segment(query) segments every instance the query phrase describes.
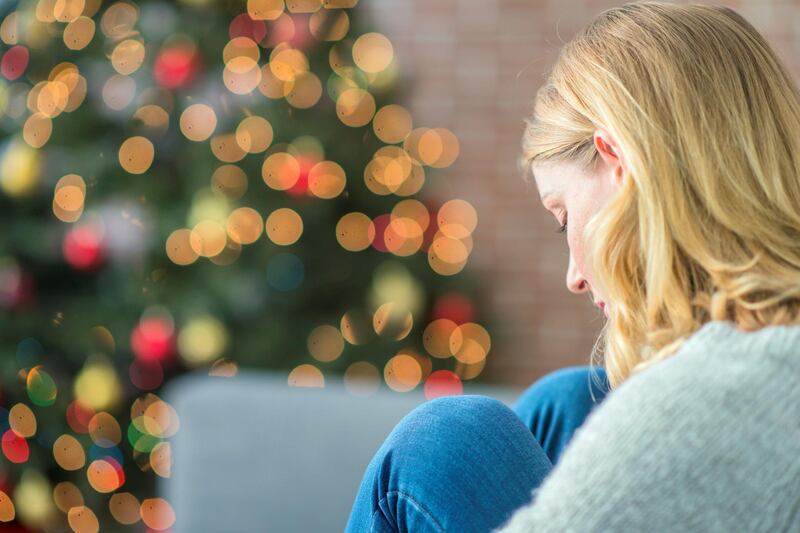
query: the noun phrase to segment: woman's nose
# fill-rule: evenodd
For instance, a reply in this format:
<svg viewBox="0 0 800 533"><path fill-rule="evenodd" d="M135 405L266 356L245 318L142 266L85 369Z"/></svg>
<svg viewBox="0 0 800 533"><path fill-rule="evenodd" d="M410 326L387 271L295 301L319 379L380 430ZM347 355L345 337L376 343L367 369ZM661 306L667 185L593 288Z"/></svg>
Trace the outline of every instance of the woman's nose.
<svg viewBox="0 0 800 533"><path fill-rule="evenodd" d="M580 272L573 258L570 252L569 261L569 265L566 278L567 289L576 294L585 293L588 289L588 282Z"/></svg>

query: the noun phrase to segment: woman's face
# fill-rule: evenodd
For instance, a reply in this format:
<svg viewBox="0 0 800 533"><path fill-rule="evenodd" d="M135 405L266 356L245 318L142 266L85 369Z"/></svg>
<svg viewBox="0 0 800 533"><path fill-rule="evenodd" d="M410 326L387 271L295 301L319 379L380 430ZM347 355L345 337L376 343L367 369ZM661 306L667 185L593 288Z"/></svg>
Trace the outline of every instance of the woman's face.
<svg viewBox="0 0 800 533"><path fill-rule="evenodd" d="M535 180L543 206L552 213L560 226L566 225L566 237L570 253L566 279L567 288L572 292L578 294L591 291L594 302L608 318L608 305L600 289L594 285L591 272L587 268L582 242L585 225L598 210L606 204L620 187L624 173L623 164L616 154L618 150L610 141L607 132L599 130L595 134L595 145L600 153L597 165L590 171L586 171L576 164L564 162L535 162L532 167Z"/></svg>

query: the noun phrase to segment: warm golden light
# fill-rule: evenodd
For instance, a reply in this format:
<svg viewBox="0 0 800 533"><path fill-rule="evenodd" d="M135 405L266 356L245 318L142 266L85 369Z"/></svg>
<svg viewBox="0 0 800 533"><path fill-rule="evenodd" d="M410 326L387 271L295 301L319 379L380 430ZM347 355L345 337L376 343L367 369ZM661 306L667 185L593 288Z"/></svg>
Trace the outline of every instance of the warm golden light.
<svg viewBox="0 0 800 533"><path fill-rule="evenodd" d="M356 41L353 46L353 58L357 66L365 72L374 73L379 72L387 68L391 62L394 54L393 47L389 39L379 33L372 32L361 35Z"/></svg>
<svg viewBox="0 0 800 533"><path fill-rule="evenodd" d="M386 364L384 368L384 379L387 385L392 389L398 392L406 392L415 388L420 384L422 377L422 369L418 361L412 356L404 353L400 353L390 359Z"/></svg>
<svg viewBox="0 0 800 533"><path fill-rule="evenodd" d="M437 319L428 324L423 333L423 343L426 350L431 356L438 358L449 358L452 354L450 340L452 333L457 329L457 324L449 319Z"/></svg>
<svg viewBox="0 0 800 533"><path fill-rule="evenodd" d="M246 174L239 166L231 164L223 164L216 169L213 174L211 180L211 187L212 191L222 196L233 200L241 198L247 190L248 186L248 182Z"/></svg>
<svg viewBox="0 0 800 533"><path fill-rule="evenodd" d="M337 99L336 104L337 116L345 125L353 127L359 127L367 124L374 117L376 105L374 98L369 92L359 88L350 88L342 92Z"/></svg>
<svg viewBox="0 0 800 533"><path fill-rule="evenodd" d="M222 252L225 247L227 239L226 231L218 222L211 220L205 220L196 224L191 231L189 238L190 247L198 256L207 257L212 257Z"/></svg>
<svg viewBox="0 0 800 533"><path fill-rule="evenodd" d="M373 221L365 214L358 212L352 212L341 217L336 226L335 232L337 241L344 249L354 252L364 250L370 246L375 238L376 230Z"/></svg>
<svg viewBox="0 0 800 533"><path fill-rule="evenodd" d="M178 265L187 265L191 264L197 260L198 255L191 246L191 231L185 228L181 228L172 232L167 239L166 244L166 251L167 255L172 262Z"/></svg>
<svg viewBox="0 0 800 533"><path fill-rule="evenodd" d="M121 440L122 433L118 422L109 412L99 412L92 417L88 425L89 433L93 442L102 447L108 447L118 444Z"/></svg>
<svg viewBox="0 0 800 533"><path fill-rule="evenodd" d="M174 510L168 502L161 498L155 498L151 499L146 499L141 503L140 512L142 520L147 526L155 530L160 531L170 528L174 523L176 518Z"/></svg>
<svg viewBox="0 0 800 533"><path fill-rule="evenodd" d="M100 493L107 493L115 491L120 487L121 483L120 477L114 465L109 461L102 459L96 459L87 468L86 473L89 484L94 490Z"/></svg>
<svg viewBox="0 0 800 533"><path fill-rule="evenodd" d="M23 138L27 144L34 148L40 148L46 144L52 133L52 120L47 116L39 112L35 112L29 116L24 125L22 130Z"/></svg>
<svg viewBox="0 0 800 533"><path fill-rule="evenodd" d="M68 434L64 434L57 438L53 445L53 453L56 463L65 470L71 471L81 469L85 464L86 458L85 453L83 448L76 438Z"/></svg>
<svg viewBox="0 0 800 533"><path fill-rule="evenodd" d="M284 7L284 0L247 0L247 12L253 20L273 20L277 18L283 13Z"/></svg>
<svg viewBox="0 0 800 533"><path fill-rule="evenodd" d="M322 84L319 78L313 72L300 72L292 79L292 85L285 94L286 101L293 107L300 109L306 109L311 107L318 102L322 94Z"/></svg>
<svg viewBox="0 0 800 533"><path fill-rule="evenodd" d="M262 166L262 177L265 183L271 188L277 190L285 190L290 188L295 185L300 175L300 165L296 158L287 152L277 152L268 156L265 160Z"/></svg>
<svg viewBox="0 0 800 533"><path fill-rule="evenodd" d="M343 192L346 182L345 173L341 166L332 161L322 161L313 166L309 172L308 179L309 190L318 198L327 199L334 198Z"/></svg>
<svg viewBox="0 0 800 533"><path fill-rule="evenodd" d="M122 525L131 525L137 523L140 519L140 504L137 498L132 494L128 492L114 493L109 500L109 510L113 518Z"/></svg>
<svg viewBox="0 0 800 533"><path fill-rule="evenodd" d="M35 416L30 407L21 403L17 403L8 411L8 422L10 427L15 433L21 437L28 438L33 437L37 430L37 421Z"/></svg>
<svg viewBox="0 0 800 533"><path fill-rule="evenodd" d="M120 74L125 75L129 75L139 69L143 63L145 58L145 50L144 46L140 41L132 39L128 39L119 43L112 52L111 57L111 63L115 70Z"/></svg>
<svg viewBox="0 0 800 533"><path fill-rule="evenodd" d="M9 496L4 492L0 490L0 522L9 522L14 520L16 514L15 509L13 502Z"/></svg>
<svg viewBox="0 0 800 533"><path fill-rule="evenodd" d="M375 332L380 336L390 338L393 340L401 340L407 336L412 328L413 324L413 319L412 314L394 302L386 302L379 307L375 312L373 316L373 327Z"/></svg>
<svg viewBox="0 0 800 533"><path fill-rule="evenodd" d="M329 325L322 325L315 328L309 335L307 340L307 344L310 354L316 359L323 362L328 362L337 359L343 351L344 347L344 341L339 329Z"/></svg>
<svg viewBox="0 0 800 533"><path fill-rule="evenodd" d="M193 104L186 108L181 115L180 120L180 127L181 131L186 138L193 141L203 141L209 138L213 133L217 125L217 118L215 112L210 106L203 104Z"/></svg>
<svg viewBox="0 0 800 533"><path fill-rule="evenodd" d="M172 462L171 457L171 446L169 442L159 442L153 449L150 454L149 464L154 472L161 477L168 478L171 476L171 466Z"/></svg>
<svg viewBox="0 0 800 533"><path fill-rule="evenodd" d="M267 218L265 225L265 231L268 238L274 243L283 246L287 246L293 244L298 241L303 232L303 221L299 214L290 208L279 208L272 212Z"/></svg>
<svg viewBox="0 0 800 533"><path fill-rule="evenodd" d="M53 490L53 500L57 508L64 513L68 513L71 508L84 505L84 499L82 494L76 485L71 482L65 481L57 483Z"/></svg>
<svg viewBox="0 0 800 533"><path fill-rule="evenodd" d="M345 11L336 9L322 9L315 12L309 19L309 30L316 39L323 41L337 41L343 39L346 35L349 29L350 24L348 15Z"/></svg>
<svg viewBox="0 0 800 533"><path fill-rule="evenodd" d="M89 44L94 36L95 32L95 24L92 18L81 16L68 23L64 30L62 37L66 47L72 50L81 50Z"/></svg>
<svg viewBox="0 0 800 533"><path fill-rule="evenodd" d="M237 143L241 149L248 153L259 153L264 151L271 145L273 138L273 129L270 123L262 117L256 116L250 116L241 121L236 129L235 136Z"/></svg>
<svg viewBox="0 0 800 533"><path fill-rule="evenodd" d="M479 324L470 322L462 324L453 330L450 336L450 351L458 361L468 365L473 365L481 361L486 358L491 348L491 339L489 333Z"/></svg>
<svg viewBox="0 0 800 533"><path fill-rule="evenodd" d="M468 201L461 199L454 199L448 201L441 206L438 212L437 217L438 225L439 229L445 236L456 239L462 239L468 237L475 229L477 225L477 213L474 207Z"/></svg>
<svg viewBox="0 0 800 533"><path fill-rule="evenodd" d="M391 104L383 107L376 113L373 119L373 129L377 137L382 141L388 144L392 144L402 142L408 135L412 128L412 119L410 114L404 107L395 104Z"/></svg>
<svg viewBox="0 0 800 533"><path fill-rule="evenodd" d="M88 507L82 505L68 509L68 524L74 533L99 533L99 522L94 512Z"/></svg>
<svg viewBox="0 0 800 533"><path fill-rule="evenodd" d="M301 387L324 388L324 377L321 371L316 367L310 364L301 364L293 369L288 376L288 385L292 387Z"/></svg>
<svg viewBox="0 0 800 533"><path fill-rule="evenodd" d="M147 171L150 167L154 158L154 148L152 142L146 138L141 136L134 136L124 141L119 150L119 162L123 169L132 174L141 174Z"/></svg>

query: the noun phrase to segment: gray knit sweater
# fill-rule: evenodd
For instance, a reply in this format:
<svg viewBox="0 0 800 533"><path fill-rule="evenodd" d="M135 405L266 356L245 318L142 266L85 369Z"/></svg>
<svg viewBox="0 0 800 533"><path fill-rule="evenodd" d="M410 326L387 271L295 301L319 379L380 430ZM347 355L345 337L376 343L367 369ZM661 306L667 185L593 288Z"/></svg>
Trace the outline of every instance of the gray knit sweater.
<svg viewBox="0 0 800 533"><path fill-rule="evenodd" d="M732 322L707 322L671 357L629 378L603 400L576 432L552 472L532 495L532 502L517 510L495 533L552 532L800 532L800 326L772 326L753 332L740 332Z"/></svg>

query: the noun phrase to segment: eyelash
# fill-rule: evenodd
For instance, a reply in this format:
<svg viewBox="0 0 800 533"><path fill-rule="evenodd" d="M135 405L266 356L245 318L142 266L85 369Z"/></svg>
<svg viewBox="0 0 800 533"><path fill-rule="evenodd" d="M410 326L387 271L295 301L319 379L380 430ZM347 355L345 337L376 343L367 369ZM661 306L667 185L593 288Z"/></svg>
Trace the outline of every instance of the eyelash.
<svg viewBox="0 0 800 533"><path fill-rule="evenodd" d="M565 215L565 221L563 225L555 231L558 233L564 233L567 229L567 218Z"/></svg>

